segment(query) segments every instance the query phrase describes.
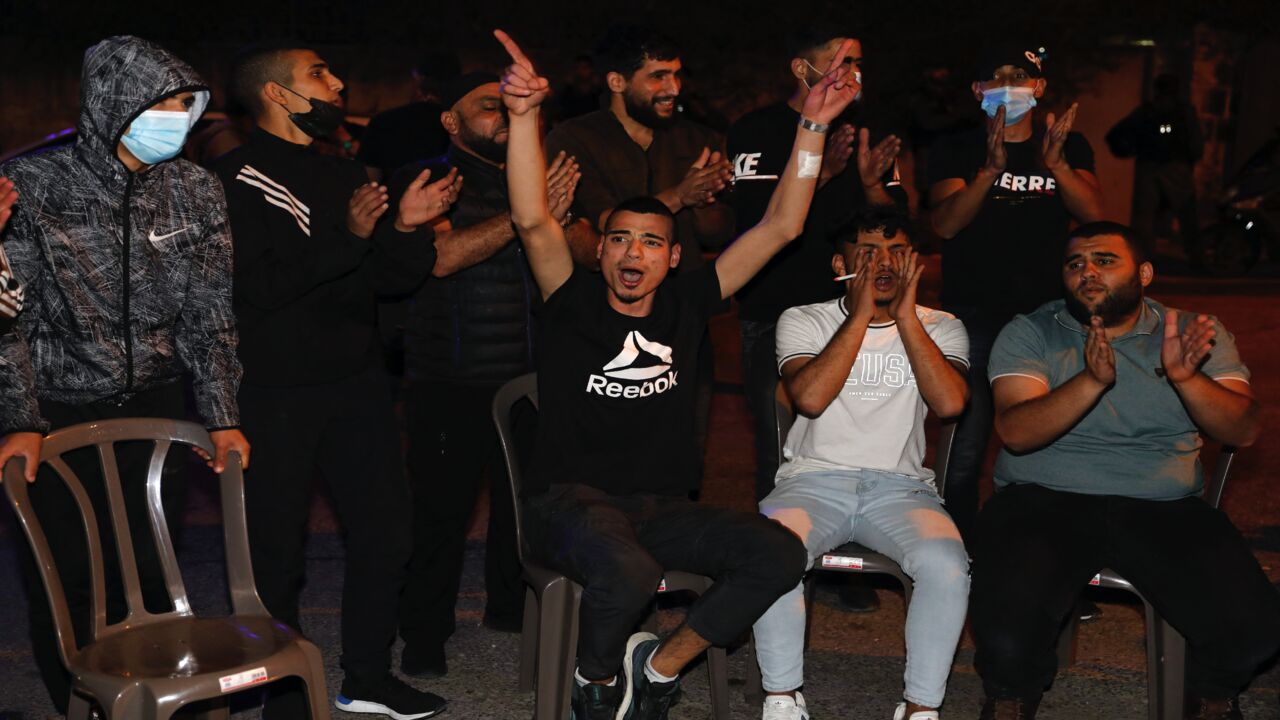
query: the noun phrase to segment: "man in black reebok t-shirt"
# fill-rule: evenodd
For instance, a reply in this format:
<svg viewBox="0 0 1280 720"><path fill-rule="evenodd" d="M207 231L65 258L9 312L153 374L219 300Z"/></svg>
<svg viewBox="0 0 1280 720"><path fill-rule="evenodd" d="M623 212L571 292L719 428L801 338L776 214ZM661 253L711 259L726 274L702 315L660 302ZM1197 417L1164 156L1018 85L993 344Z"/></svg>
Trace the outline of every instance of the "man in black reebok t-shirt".
<svg viewBox="0 0 1280 720"><path fill-rule="evenodd" d="M742 345L742 363L747 404L753 415L756 440L756 500L762 499L773 490L778 462L772 412L760 412L758 408L771 408L777 379L774 331L779 315L788 308L832 299L843 292L841 283L832 282L831 262L832 246L827 230L842 225L863 205L897 205L905 210L907 197L897 178L895 159L901 144L892 134L872 147L865 128L859 145L857 128L846 122L838 122L828 141L815 197L801 238L778 253L737 295ZM789 70L795 83L791 98L745 114L729 131L728 150L734 164L734 187L727 200L734 211L737 235L749 230L761 220L791 152L796 124L810 87L847 37L827 22L816 22L794 33L788 43ZM851 72L858 73L862 59L861 43L855 38L846 62ZM857 147L856 162L848 167Z"/></svg>
<svg viewBox="0 0 1280 720"><path fill-rule="evenodd" d="M507 168L513 217L545 304L540 321L539 389L540 407L537 447L525 494L526 539L530 556L582 584L580 638L572 713L579 720L620 717L626 720L665 719L682 667L710 646L730 644L804 573L804 550L793 534L759 515L699 505L687 499L687 489L697 480L697 447L690 431L695 401L691 379L700 339L715 303L740 289L780 248L800 234L821 167L825 130L859 89L842 64L849 44L843 45L806 100L791 159L777 188L770 214L711 264L665 280L681 259L670 209L653 197L620 202L606 221L598 250L601 272L596 276L575 268L563 229L547 209L544 157L538 139L537 111L549 87L509 37L497 32L514 60L503 79L503 97L511 116ZM711 576L717 583L694 604L683 624L662 641L647 632L626 637L642 616L666 570L683 570Z"/></svg>
<svg viewBox="0 0 1280 720"><path fill-rule="evenodd" d="M1059 120L1049 113L1043 126L1035 127L1033 108L1045 89L1040 54L1021 45L987 48L977 68L973 92L990 119L985 130L942 138L931 151L929 166L931 217L935 231L944 239L942 306L963 321L970 336L970 406L959 423L952 448L947 483L947 506L963 536L969 539L978 505L978 483L993 418L990 386L986 378L987 356L1000 329L1018 313L1028 313L1061 294L1058 273L1070 220L1086 223L1101 219L1101 197L1089 143L1081 134L1070 132L1077 112L1075 103Z"/></svg>

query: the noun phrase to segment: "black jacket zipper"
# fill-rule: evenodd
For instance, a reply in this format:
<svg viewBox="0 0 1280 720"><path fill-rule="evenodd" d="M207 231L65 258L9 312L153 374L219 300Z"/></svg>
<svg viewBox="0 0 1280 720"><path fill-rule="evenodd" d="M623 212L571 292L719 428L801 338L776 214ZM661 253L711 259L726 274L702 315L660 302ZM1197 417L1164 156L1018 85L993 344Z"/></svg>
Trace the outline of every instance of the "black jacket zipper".
<svg viewBox="0 0 1280 720"><path fill-rule="evenodd" d="M131 237L130 208L134 177L131 171L127 177L124 195L123 214L123 240L122 257L123 271L122 294L122 329L124 341L125 363L125 386L123 392L125 396L132 391L134 380L134 371L132 353L130 294L130 253ZM121 397L122 402L128 397Z"/></svg>

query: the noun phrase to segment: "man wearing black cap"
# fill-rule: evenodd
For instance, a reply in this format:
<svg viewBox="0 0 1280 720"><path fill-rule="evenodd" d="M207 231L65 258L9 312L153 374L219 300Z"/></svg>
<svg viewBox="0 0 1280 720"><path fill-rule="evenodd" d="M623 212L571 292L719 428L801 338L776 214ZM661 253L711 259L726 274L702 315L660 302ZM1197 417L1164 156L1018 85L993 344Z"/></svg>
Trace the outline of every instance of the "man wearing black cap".
<svg viewBox="0 0 1280 720"><path fill-rule="evenodd" d="M985 50L971 89L989 118L986 130L942 138L931 151L929 172L932 227L944 239L942 307L962 320L970 335L970 404L957 429L947 479L947 506L965 538L970 536L978 503L978 482L992 425L991 391L986 379L987 356L999 330L1017 314L1030 312L1056 296L1060 281L1057 274L1070 221L1084 223L1101 219L1101 197L1089 143L1081 134L1070 132L1078 109L1075 104L1058 119L1050 112L1043 124L1035 125L1033 109L1047 86L1041 69L1045 51L1037 46L1009 45Z"/></svg>
<svg viewBox="0 0 1280 720"><path fill-rule="evenodd" d="M496 74L475 72L450 80L442 89L445 108L437 120L450 139L449 150L439 158L401 168L391 183L395 197L426 167L438 178L456 168L467 180L456 205L436 222L438 257L431 276L413 298L406 330L408 462L414 498L414 551L400 612L400 634L406 642L400 667L406 675L438 678L447 672L444 644L456 628L454 618L467 530L481 478L487 469L491 487L486 556L486 627L517 633L521 627L523 588L516 547L512 500L490 414L492 398L501 384L533 369L530 315L537 295L511 221L504 169L508 128ZM548 197L557 220L565 220L577 179L576 164L560 155L548 173Z"/></svg>

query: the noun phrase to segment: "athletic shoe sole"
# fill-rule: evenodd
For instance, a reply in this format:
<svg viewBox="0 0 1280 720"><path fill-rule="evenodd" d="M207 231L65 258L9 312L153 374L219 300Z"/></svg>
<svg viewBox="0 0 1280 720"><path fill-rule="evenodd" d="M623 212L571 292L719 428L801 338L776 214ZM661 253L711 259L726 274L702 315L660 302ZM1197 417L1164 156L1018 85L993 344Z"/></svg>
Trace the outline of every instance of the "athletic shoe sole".
<svg viewBox="0 0 1280 720"><path fill-rule="evenodd" d="M339 710L351 713L380 714L398 720L418 720L435 716L444 711L443 707L438 710L421 713L413 713L405 714L396 712L387 706L376 702L349 699L340 694L335 698L334 706Z"/></svg>
<svg viewBox="0 0 1280 720"><path fill-rule="evenodd" d="M623 677L625 681L624 693L614 720L624 720L633 700L634 692L633 674L637 672L644 673L643 665L639 668L634 668L634 651L638 645L651 640L658 640L657 636L651 633L641 632L629 636L624 656Z"/></svg>

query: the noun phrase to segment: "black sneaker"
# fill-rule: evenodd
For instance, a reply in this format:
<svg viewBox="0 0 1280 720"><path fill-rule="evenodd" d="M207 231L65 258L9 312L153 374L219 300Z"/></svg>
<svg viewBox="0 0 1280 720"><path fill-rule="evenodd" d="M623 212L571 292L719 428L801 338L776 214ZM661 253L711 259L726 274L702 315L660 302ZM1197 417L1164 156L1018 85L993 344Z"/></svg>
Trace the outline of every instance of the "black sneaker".
<svg viewBox="0 0 1280 720"><path fill-rule="evenodd" d="M434 679L443 677L447 675L447 662L443 645L428 643L406 643L402 651L400 668L402 673L410 677L428 679Z"/></svg>
<svg viewBox="0 0 1280 720"><path fill-rule="evenodd" d="M382 714L397 720L417 720L434 716L445 710L446 702L443 698L428 692L416 690L395 676L389 674L376 680L359 680L349 676L345 678L334 704L337 709L353 713Z"/></svg>
<svg viewBox="0 0 1280 720"><path fill-rule="evenodd" d="M613 720L624 692L624 686L620 681L611 686L593 683L581 685L574 679L571 700L571 720Z"/></svg>
<svg viewBox="0 0 1280 720"><path fill-rule="evenodd" d="M658 638L650 632L635 633L629 638L624 659L624 670L625 690L615 720L667 720L669 708L679 693L679 679L663 683L651 683L645 673L645 664L660 644Z"/></svg>

